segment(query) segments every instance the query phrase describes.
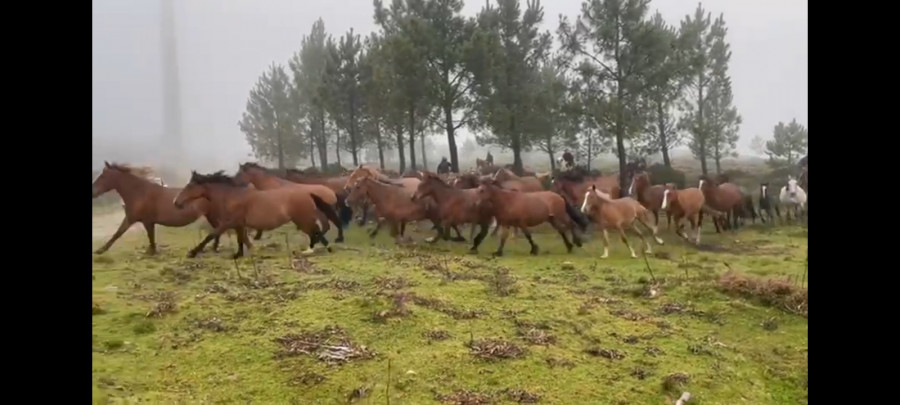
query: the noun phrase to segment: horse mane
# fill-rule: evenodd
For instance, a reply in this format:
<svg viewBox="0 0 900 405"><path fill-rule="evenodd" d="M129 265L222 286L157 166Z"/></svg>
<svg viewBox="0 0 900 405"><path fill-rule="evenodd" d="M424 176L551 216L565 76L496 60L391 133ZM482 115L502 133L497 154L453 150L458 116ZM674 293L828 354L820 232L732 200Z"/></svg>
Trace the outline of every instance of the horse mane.
<svg viewBox="0 0 900 405"><path fill-rule="evenodd" d="M133 175L152 182L158 177L152 167L148 166L142 166L138 167L123 163L111 162L113 163L106 163L106 167L124 173Z"/></svg>
<svg viewBox="0 0 900 405"><path fill-rule="evenodd" d="M595 187L592 187L592 190L595 195L603 201L609 203L613 202L613 200L610 195L600 190Z"/></svg>
<svg viewBox="0 0 900 405"><path fill-rule="evenodd" d="M423 170L421 172L422 176L421 180L424 182L430 179L435 181L435 182L447 187L452 187L447 182L442 179L439 175L431 171Z"/></svg>
<svg viewBox="0 0 900 405"><path fill-rule="evenodd" d="M235 179L234 177L226 175L223 170L222 170L209 174L203 174L192 171L192 174L190 182L198 185L205 184L219 184L231 186L242 186Z"/></svg>
<svg viewBox="0 0 900 405"><path fill-rule="evenodd" d="M403 186L402 184L398 184L388 181L386 181L380 178L372 177L364 177L364 178L360 180L368 180L380 185L389 186L400 188L404 187Z"/></svg>

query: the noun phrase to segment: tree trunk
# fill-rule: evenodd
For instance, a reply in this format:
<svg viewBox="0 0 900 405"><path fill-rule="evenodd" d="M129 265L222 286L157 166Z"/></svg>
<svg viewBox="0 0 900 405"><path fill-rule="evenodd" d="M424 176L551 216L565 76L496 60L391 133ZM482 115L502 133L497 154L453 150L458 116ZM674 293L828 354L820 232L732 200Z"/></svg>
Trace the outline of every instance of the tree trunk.
<svg viewBox="0 0 900 405"><path fill-rule="evenodd" d="M714 159L716 170L716 174L719 175L721 174L721 161L720 146L720 142L717 135L716 140L714 146Z"/></svg>
<svg viewBox="0 0 900 405"><path fill-rule="evenodd" d="M551 172L555 172L556 170L554 155L552 148L547 148L547 152L549 156L550 160L550 162Z"/></svg>
<svg viewBox="0 0 900 405"><path fill-rule="evenodd" d="M355 95L351 93L350 102L350 111L349 109L350 127L349 133L350 141L350 146L353 164L354 167L358 167L359 163L358 154L358 149L359 145L358 140L358 131L356 119L355 114Z"/></svg>
<svg viewBox="0 0 900 405"><path fill-rule="evenodd" d="M335 145L336 161L338 165L338 166L342 166L341 161L341 145L340 130L336 129L335 138Z"/></svg>
<svg viewBox="0 0 900 405"><path fill-rule="evenodd" d="M397 145L397 149L399 160L399 170L402 174L406 168L404 151L403 147L404 147L403 133L402 126L398 125L395 129Z"/></svg>
<svg viewBox="0 0 900 405"><path fill-rule="evenodd" d="M452 107L448 108L444 107L445 125L447 133L448 146L450 155L451 169L452 173L459 173L459 165L457 147L455 139L455 129L452 114Z"/></svg>
<svg viewBox="0 0 900 405"><path fill-rule="evenodd" d="M410 158L410 169L415 170L417 169L416 161L415 144L415 105L410 105L408 112L409 122L409 127L407 131L409 135L409 139L408 140L409 144Z"/></svg>
<svg viewBox="0 0 900 405"><path fill-rule="evenodd" d="M319 130L317 142L319 151L319 155L321 167L323 172L327 170L328 165L327 150L327 138L325 130L326 124L325 120L324 113L320 113L318 118L319 122Z"/></svg>
<svg viewBox="0 0 900 405"><path fill-rule="evenodd" d="M523 164L521 154L521 144L520 140L519 135L516 130L515 119L515 115L510 118L510 124L511 148L514 156L513 167L513 171L516 175L521 176L523 171Z"/></svg>
<svg viewBox="0 0 900 405"><path fill-rule="evenodd" d="M427 157L425 142L425 135L423 131L420 135L420 145L422 160L423 170L428 170Z"/></svg>
<svg viewBox="0 0 900 405"><path fill-rule="evenodd" d="M623 192L627 190L629 185L628 183L629 179L626 178L626 154L624 142L625 131L624 122L624 112L621 105L621 101L625 95L622 86L622 82L620 79L617 91L617 95L619 102L616 115L615 124L615 130L617 154L619 165L619 176L620 188Z"/></svg>
<svg viewBox="0 0 900 405"><path fill-rule="evenodd" d="M587 163L587 170L590 171L591 169L591 164L593 157L593 140L594 140L592 132L591 132L589 128L587 132L588 140Z"/></svg>
<svg viewBox="0 0 900 405"><path fill-rule="evenodd" d="M280 128L277 129L277 133L278 165L278 169L284 169L284 155L283 140L283 136L282 132Z"/></svg>
<svg viewBox="0 0 900 405"><path fill-rule="evenodd" d="M375 133L376 143L380 165L380 169L383 170L385 169L385 161L383 148L383 144L380 127L380 123L376 121L375 124Z"/></svg>
<svg viewBox="0 0 900 405"><path fill-rule="evenodd" d="M704 83L703 85L704 75L701 73L699 77L698 96L698 111L697 130L701 132L698 134L699 142L698 141L699 151L698 158L701 164L701 172L704 176L708 175L708 171L706 157L707 148L706 129L703 122L703 91Z"/></svg>
<svg viewBox="0 0 900 405"><path fill-rule="evenodd" d="M658 136L658 140L664 164L666 167L671 168L671 160L669 154L669 149L665 121L665 112L662 102L657 101L658 129L659 132Z"/></svg>
<svg viewBox="0 0 900 405"><path fill-rule="evenodd" d="M314 131L312 131L313 126L310 124L309 145L309 153L311 165L312 167L316 167L316 162L315 155L316 151L315 142L315 136Z"/></svg>

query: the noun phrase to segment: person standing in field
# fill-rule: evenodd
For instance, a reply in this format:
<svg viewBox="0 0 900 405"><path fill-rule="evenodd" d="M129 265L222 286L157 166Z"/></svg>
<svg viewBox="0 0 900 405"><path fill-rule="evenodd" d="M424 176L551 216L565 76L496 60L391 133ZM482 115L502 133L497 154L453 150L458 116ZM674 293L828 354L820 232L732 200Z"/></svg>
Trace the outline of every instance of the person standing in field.
<svg viewBox="0 0 900 405"><path fill-rule="evenodd" d="M437 174L449 174L451 170L451 165L447 159L446 157L442 157L442 159L438 165L437 166L436 170Z"/></svg>
<svg viewBox="0 0 900 405"><path fill-rule="evenodd" d="M493 158L492 154L488 150L485 161L492 166L493 166L494 162L493 163Z"/></svg>

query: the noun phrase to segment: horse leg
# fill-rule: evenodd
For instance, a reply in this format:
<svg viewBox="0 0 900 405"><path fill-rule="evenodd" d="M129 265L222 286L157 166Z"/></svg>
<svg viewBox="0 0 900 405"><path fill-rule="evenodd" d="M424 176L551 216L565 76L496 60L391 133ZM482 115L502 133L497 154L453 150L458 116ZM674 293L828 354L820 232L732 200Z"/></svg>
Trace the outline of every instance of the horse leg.
<svg viewBox="0 0 900 405"><path fill-rule="evenodd" d="M639 223L640 223L645 227L651 232L654 239L659 245L664 245L664 241L658 236L658 225L654 226L649 225L648 220L644 218L638 217L637 219Z"/></svg>
<svg viewBox="0 0 900 405"><path fill-rule="evenodd" d="M488 233L490 224L488 223L477 224L480 226L479 233L473 238L473 244L470 249L470 253L477 253L478 248ZM474 231L475 224L471 225Z"/></svg>
<svg viewBox="0 0 900 405"><path fill-rule="evenodd" d="M263 231L258 229L253 239L258 241L259 240L262 238Z"/></svg>
<svg viewBox="0 0 900 405"><path fill-rule="evenodd" d="M505 244L509 236L509 226L502 226L502 232L500 234L500 243L496 252L494 252L492 256L497 257L503 256ZM501 228L501 226L498 224L497 228Z"/></svg>
<svg viewBox="0 0 900 405"><path fill-rule="evenodd" d="M599 257L602 259L608 258L609 248L609 244L608 233L607 231L604 227L602 230L602 238L604 247L603 248L603 254Z"/></svg>
<svg viewBox="0 0 900 405"><path fill-rule="evenodd" d="M146 231L149 242L149 245L146 251L147 254L152 255L156 254L155 231L155 224L151 222L142 222L143 225Z"/></svg>
<svg viewBox="0 0 900 405"><path fill-rule="evenodd" d="M235 230L236 236L238 240L238 244L237 251L232 257L234 259L240 258L240 257L244 256L244 246L246 245L247 239L246 230L242 227L237 227Z"/></svg>
<svg viewBox="0 0 900 405"><path fill-rule="evenodd" d="M470 240L473 240L475 236L475 234L476 226L479 224L473 223L470 226Z"/></svg>
<svg viewBox="0 0 900 405"><path fill-rule="evenodd" d="M460 231L456 225L451 226L455 232L457 236L456 237L452 239L452 241L457 242L466 242L466 239L462 236Z"/></svg>
<svg viewBox="0 0 900 405"><path fill-rule="evenodd" d="M134 222L130 220L127 216L121 222L119 227L109 240L105 243L102 247L95 251L95 254L102 254L106 252L112 245L116 241L121 237Z"/></svg>
<svg viewBox="0 0 900 405"><path fill-rule="evenodd" d="M644 253L648 254L652 254L652 250L650 244L647 240L644 235L633 222L630 228L631 228L632 232L633 230L639 237L644 245L645 249L644 248ZM646 226L646 224L643 225Z"/></svg>
<svg viewBox="0 0 900 405"><path fill-rule="evenodd" d="M369 232L369 237L371 238L375 238L378 233L379 230L382 226L385 221L385 219L384 218L380 218L376 221L376 225L373 230Z"/></svg>
<svg viewBox="0 0 900 405"><path fill-rule="evenodd" d="M491 226L493 227L491 234L492 237L496 237L498 232L500 229L501 228L497 222L496 219L494 219Z"/></svg>
<svg viewBox="0 0 900 405"><path fill-rule="evenodd" d="M446 240L448 238L445 238L442 231L445 227L443 226L443 222L436 222L435 225L436 225L435 229L436 233L435 236L429 237L424 240L428 243L435 243L440 238L442 238Z"/></svg>
<svg viewBox="0 0 900 405"><path fill-rule="evenodd" d="M532 234L529 232L527 228L520 228L527 239L531 247L529 254L534 255L534 256L538 255L539 251L539 249L538 245L534 242L532 238Z"/></svg>
<svg viewBox="0 0 900 405"><path fill-rule="evenodd" d="M196 257L199 252L203 250L206 245L211 241L222 234L232 225L223 221L211 232L196 246L189 251L187 257L192 258ZM242 233L237 231L238 244L240 249L242 242L241 238Z"/></svg>
<svg viewBox="0 0 900 405"><path fill-rule="evenodd" d="M700 239L701 231L702 227L698 225L699 220L696 220L693 216L689 218L689 222L691 223L692 229L694 229L696 233L695 240L695 242L698 246L700 243Z"/></svg>
<svg viewBox="0 0 900 405"><path fill-rule="evenodd" d="M657 228L659 225L659 214L658 210L652 210L652 211L654 218L654 223Z"/></svg>
<svg viewBox="0 0 900 405"><path fill-rule="evenodd" d="M617 225L617 230L620 235L620 237L623 242L629 250L632 258L637 258L637 256L635 252L631 246L625 233L624 229L620 224L618 227Z"/></svg>

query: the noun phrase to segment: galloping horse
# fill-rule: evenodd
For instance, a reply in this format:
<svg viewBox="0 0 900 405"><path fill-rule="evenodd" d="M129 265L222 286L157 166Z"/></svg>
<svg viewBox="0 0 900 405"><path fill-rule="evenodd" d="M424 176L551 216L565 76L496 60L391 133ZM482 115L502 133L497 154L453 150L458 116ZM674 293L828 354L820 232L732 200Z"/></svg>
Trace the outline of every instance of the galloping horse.
<svg viewBox="0 0 900 405"><path fill-rule="evenodd" d="M607 229L617 229L623 242L630 251L632 259L637 257L625 234L625 228L629 228L637 234L645 245L645 253L652 254L652 249L642 232L634 225L635 220L640 223L651 232L656 242L661 245L665 244L658 236L657 227L649 224L651 211L632 198L628 197L613 199L607 194L593 186L584 194L581 212L591 217L602 230L604 249L602 258L607 258L609 253L609 242Z"/></svg>
<svg viewBox="0 0 900 405"><path fill-rule="evenodd" d="M345 204L346 198L349 193L344 187L349 179L349 172L340 176L334 176L308 173L302 170L288 168L285 172L284 178L293 182L303 184L316 184L323 185L329 188L334 192L338 199L339 210L338 211L339 216L344 223L348 225L352 218L354 209L361 211L361 216L358 223L362 227L366 222L369 208L368 204L364 201L356 207L349 204Z"/></svg>
<svg viewBox="0 0 900 405"><path fill-rule="evenodd" d="M217 218L209 212L209 201L199 200L181 210L172 204L172 199L182 189L165 187L148 179L151 176L147 168L135 168L122 164L104 162L104 169L92 183L92 198L96 198L114 189L123 201L125 216L117 230L107 242L94 253L103 254L124 234L131 225L138 222L142 223L146 231L149 242L147 253L156 254L155 224L171 227L183 227L195 222L200 216L204 216L213 228L217 225ZM219 238L215 239L214 248L218 247Z"/></svg>
<svg viewBox="0 0 900 405"><path fill-rule="evenodd" d="M344 186L345 189L349 190L363 178L369 178L380 181L380 182L399 186L411 197L421 181L417 178L409 178L391 179L380 173L378 168L361 165L350 174Z"/></svg>
<svg viewBox="0 0 900 405"><path fill-rule="evenodd" d="M803 213L804 213L807 201L807 195L804 189L798 186L798 181L790 176L787 185L781 188L780 193L780 202L786 208L785 217L785 221L789 221L791 217L790 213L794 212L794 219L798 220Z"/></svg>
<svg viewBox="0 0 900 405"><path fill-rule="evenodd" d="M543 186L538 178L534 176L518 176L508 169L500 169L494 174L493 179L501 183L503 188L513 190L517 190L525 192L543 191Z"/></svg>
<svg viewBox="0 0 900 405"><path fill-rule="evenodd" d="M503 227L500 244L493 256L502 256L504 247L509 234L509 227L518 228L527 238L531 246L530 254L535 255L539 253L538 247L534 242L528 228L547 222L559 233L563 240L569 253L571 253L573 246L566 235L566 231L571 231L574 244L580 247L581 241L574 229L573 222L583 230L589 225L575 208L559 195L549 191L543 191L527 193L503 189L499 183L493 180L487 180L482 183L477 190L477 200L476 206L480 208L484 207L496 220L499 227Z"/></svg>
<svg viewBox="0 0 900 405"><path fill-rule="evenodd" d="M329 227L328 222L320 220L319 211L326 212L329 217L336 216L332 207L317 196L304 189L295 187L283 187L266 190L258 190L244 187L242 183L220 171L209 175L204 175L193 172L189 182L171 202L178 208L198 199L205 199L220 209L222 216L212 232L188 253L188 257L195 257L209 241L217 237L229 229L235 229L239 238L238 249L233 258L243 257L244 246L251 247L245 231L246 227L268 231L278 228L288 222L293 222L297 228L309 236L310 244L305 254L312 253L314 245L319 242L331 251L325 235Z"/></svg>
<svg viewBox="0 0 900 405"><path fill-rule="evenodd" d="M325 185L317 184L302 184L291 181L276 175L275 171L261 166L253 162L248 162L239 165L239 169L235 177L237 181L245 183L252 183L258 190L267 190L285 187L291 187L303 189L319 198L327 204L338 210L342 207L346 207L343 201L338 199L334 191ZM336 244L344 241L343 228L345 222L338 218L333 209L328 212L322 212L324 219L333 223L337 228L338 232L338 236L335 240ZM257 236L253 239L260 239L262 231L258 230ZM328 213L335 215L332 218Z"/></svg>
<svg viewBox="0 0 900 405"><path fill-rule="evenodd" d="M704 194L699 188L690 188L678 190L672 185L667 185L665 190L661 208L667 211L667 215L673 217L676 228L676 234L689 241L688 237L684 232L684 224L681 223L682 219L687 218L695 232L695 238L694 242L699 245L701 232L701 213L706 206L706 202Z"/></svg>
<svg viewBox="0 0 900 405"><path fill-rule="evenodd" d="M707 204L714 210L723 212L726 215L723 222L717 218L713 220L715 227L717 233L727 229L735 229L739 226L739 221L738 217L746 210L746 199L739 187L733 183L727 182L720 184L708 176L701 176L699 182L699 188L703 193Z"/></svg>
<svg viewBox="0 0 900 405"><path fill-rule="evenodd" d="M632 196L646 208L652 212L654 217L654 223L658 228L659 224L659 213L666 187L665 185L651 185L649 174L645 171L636 173L632 178L632 181L627 195ZM672 217L667 216L667 229L671 228Z"/></svg>
<svg viewBox="0 0 900 405"><path fill-rule="evenodd" d="M764 213L768 215L768 217L772 224L776 224L776 215L780 220L781 216L777 199L771 196L769 192L769 184L766 182L760 184L759 198L758 202L760 218L763 223L767 222Z"/></svg>
<svg viewBox="0 0 900 405"><path fill-rule="evenodd" d="M596 176L588 176L583 171L576 169L564 172L553 178L551 183L553 191L557 192L568 200L571 204L580 206L583 202L584 194L594 186L614 199L621 197L621 192L618 175Z"/></svg>
<svg viewBox="0 0 900 405"><path fill-rule="evenodd" d="M473 238L473 244L470 250L474 254L486 235L492 222L491 207L487 204L477 206L477 189L467 189L461 190L453 187L444 182L437 174L430 172L421 172L422 180L412 198L414 200L429 197L433 198L437 205L437 209L440 220L440 226L444 231L443 236L446 241L449 228L464 224L472 224L470 236L474 232L474 225L480 225L479 234ZM427 241L431 242L436 241L437 236Z"/></svg>
<svg viewBox="0 0 900 405"><path fill-rule="evenodd" d="M432 221L439 233L443 232L439 224L440 220L432 199L420 199L413 201L413 195L407 193L403 186L392 183L386 183L368 176L360 178L351 190L348 201L358 201L363 198L367 199L373 204L378 221L375 228L370 233L370 237L374 238L385 221L390 222L393 230L399 230L396 236L400 237L404 236L406 223L428 219ZM457 237L462 238L458 230Z"/></svg>

